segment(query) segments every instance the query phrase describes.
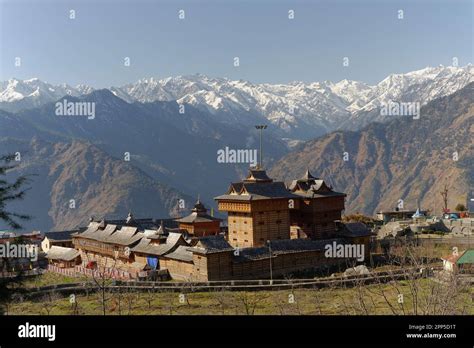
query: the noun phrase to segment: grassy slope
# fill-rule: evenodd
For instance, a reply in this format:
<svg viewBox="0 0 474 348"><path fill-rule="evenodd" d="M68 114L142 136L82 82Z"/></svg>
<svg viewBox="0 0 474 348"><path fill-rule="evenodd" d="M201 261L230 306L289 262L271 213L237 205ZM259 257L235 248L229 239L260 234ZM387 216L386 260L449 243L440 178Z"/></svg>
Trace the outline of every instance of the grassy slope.
<svg viewBox="0 0 474 348"><path fill-rule="evenodd" d="M404 296L404 308L406 314L413 314L413 297L410 290L410 282L402 281L395 284L376 284L364 287L324 289L295 289L293 293L288 291L236 292L192 293L187 295L187 301L180 303L179 293L122 293L121 300L121 315L164 315L175 314L188 315L236 315L255 314L259 315L280 314L294 315L298 314L311 315L335 315L394 314L380 291L382 290L397 314L404 314L397 301L398 295L396 285ZM442 308L450 308L453 314L474 314L474 305L470 298L474 295L473 289L463 289L454 297L450 288L428 279L417 281L420 291L418 305L420 314L427 310L428 298L437 298L438 308L430 307L429 312L442 313ZM69 315L73 313L68 298L53 296L52 299L46 298L13 304L8 314L21 314L44 315L48 314ZM88 296L77 295L78 313L87 315L102 314L99 294L92 294ZM118 303L119 294L108 294L107 311L108 315L119 315ZM290 303L290 295L294 295L295 303ZM451 302L446 304L448 298Z"/></svg>

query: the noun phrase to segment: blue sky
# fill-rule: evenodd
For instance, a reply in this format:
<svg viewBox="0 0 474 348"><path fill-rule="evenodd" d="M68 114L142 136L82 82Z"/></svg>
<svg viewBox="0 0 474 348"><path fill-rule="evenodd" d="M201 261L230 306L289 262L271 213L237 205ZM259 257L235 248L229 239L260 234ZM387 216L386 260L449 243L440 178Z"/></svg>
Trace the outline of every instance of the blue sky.
<svg viewBox="0 0 474 348"><path fill-rule="evenodd" d="M457 57L461 66L473 63L473 0L410 0L406 1L384 0L329 0L325 1L215 0L134 1L108 0L0 0L0 79L38 77L51 83L88 84L98 88L120 85L146 77L164 77L197 73L255 82L282 83L299 80L308 82L326 80L338 81L344 78L376 83L391 73L400 73L440 64L451 65L453 57ZM22 67L14 67L14 57L22 57ZM69 20L69 9L76 10L76 20ZM177 12L184 8L186 18L179 21ZM131 57L131 66L126 68L123 64L124 57ZM234 67L232 59L237 56L240 60L240 67ZM288 20L289 9L295 10L295 19ZM404 20L397 19L399 8L404 11ZM343 67L343 57L349 57L349 67Z"/></svg>

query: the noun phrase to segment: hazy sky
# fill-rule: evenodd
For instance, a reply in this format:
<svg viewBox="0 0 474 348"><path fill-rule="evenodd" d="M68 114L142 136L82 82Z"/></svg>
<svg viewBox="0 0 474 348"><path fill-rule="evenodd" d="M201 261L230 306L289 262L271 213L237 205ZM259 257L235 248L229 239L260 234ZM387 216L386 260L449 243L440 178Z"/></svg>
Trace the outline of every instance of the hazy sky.
<svg viewBox="0 0 474 348"><path fill-rule="evenodd" d="M413 0L402 1L382 0L311 1L239 0L134 1L46 0L0 0L0 81L13 77L24 79L37 77L52 83L87 84L97 87L120 85L145 77L162 77L199 73L215 76L249 80L255 82L284 83L297 80L310 81L352 79L375 83L392 73L400 73L440 64L451 65L453 56L463 66L473 61L473 0L445 0L441 1ZM177 14L180 9L185 10L185 20L180 20ZM124 57L130 57L132 66L124 67ZM76 10L76 20L69 19L71 9ZM295 19L288 19L288 13L291 9L295 11ZM21 57L21 67L15 67L15 57ZM234 67L234 57L240 57L240 67ZM349 57L349 67L343 67L343 57ZM404 19L398 19L398 10L403 10Z"/></svg>

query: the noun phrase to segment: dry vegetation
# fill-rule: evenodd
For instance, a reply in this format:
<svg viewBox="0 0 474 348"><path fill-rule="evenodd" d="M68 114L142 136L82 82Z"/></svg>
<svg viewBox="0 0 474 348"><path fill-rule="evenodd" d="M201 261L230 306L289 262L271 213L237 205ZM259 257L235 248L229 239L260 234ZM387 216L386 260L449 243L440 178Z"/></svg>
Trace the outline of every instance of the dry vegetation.
<svg viewBox="0 0 474 348"><path fill-rule="evenodd" d="M473 289L454 283L442 283L433 279L419 278L392 282L384 284L359 285L349 288L300 289L272 291L232 292L223 289L210 292L197 292L184 294L177 292L138 292L132 291L108 292L105 310L106 315L262 315L347 315L392 314L398 315L409 314L474 314L474 305L472 301ZM78 314L95 315L104 314L103 299L100 291L86 295L77 295L75 305L70 304L69 297L61 297L55 293L33 300L17 299L16 303L9 306L8 311L10 315L21 314L46 315L71 315Z"/></svg>
<svg viewBox="0 0 474 348"><path fill-rule="evenodd" d="M431 270L433 257L437 250L405 245L391 248L391 258L386 265L378 267L378 270L404 272L405 280L399 280L393 275L383 282L379 281L368 285L359 280L349 287L336 282L327 287L319 288L289 288L285 290L231 291L225 288L216 288L206 292L183 286L175 292L163 289L153 288L141 292L108 287L109 282L106 276L94 279L96 291L91 291L86 294L77 294L73 303L66 297L53 292L33 299L25 296L17 296L14 302L8 305L6 314L61 315L100 315L293 315L409 315L452 314L457 315L474 314L474 290L472 286L453 277L440 277ZM23 286L30 288L45 285L76 282L81 280L51 273L47 273L33 280L29 280ZM421 274L420 269L426 271Z"/></svg>

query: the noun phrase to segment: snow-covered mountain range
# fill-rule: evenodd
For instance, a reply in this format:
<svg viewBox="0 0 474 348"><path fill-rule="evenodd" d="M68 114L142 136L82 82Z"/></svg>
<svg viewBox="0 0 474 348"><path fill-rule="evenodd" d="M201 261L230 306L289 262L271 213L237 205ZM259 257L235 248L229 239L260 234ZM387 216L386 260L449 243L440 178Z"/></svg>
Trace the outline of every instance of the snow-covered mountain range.
<svg viewBox="0 0 474 348"><path fill-rule="evenodd" d="M296 139L309 139L339 128L353 129L379 119L379 113L372 112L388 101L409 102L418 102L423 105L434 99L451 94L455 92L474 80L474 66L470 64L464 67L437 66L402 74L392 74L373 87L362 82L343 80L336 83L328 81L311 83L295 82L287 84L256 84L241 80L236 81L223 78L214 78L199 74L161 79L149 78L119 87L109 88L112 93L128 102L178 101L178 103L190 104L209 113L216 121L229 124L236 123L246 125L254 124L255 119L265 117L281 137ZM74 87L64 84L55 86L37 79L23 80L11 79L0 83L0 109L14 112L22 109L36 107L56 100L67 94L77 96L93 92L93 87L82 85Z"/></svg>
<svg viewBox="0 0 474 348"><path fill-rule="evenodd" d="M66 84L54 85L42 81L37 78L22 80L12 78L7 81L0 81L0 108L9 111L16 111L27 108L31 108L43 105L49 102L55 101L66 95L78 96L90 93L94 90L93 88L85 85L79 85L75 87L72 87Z"/></svg>

